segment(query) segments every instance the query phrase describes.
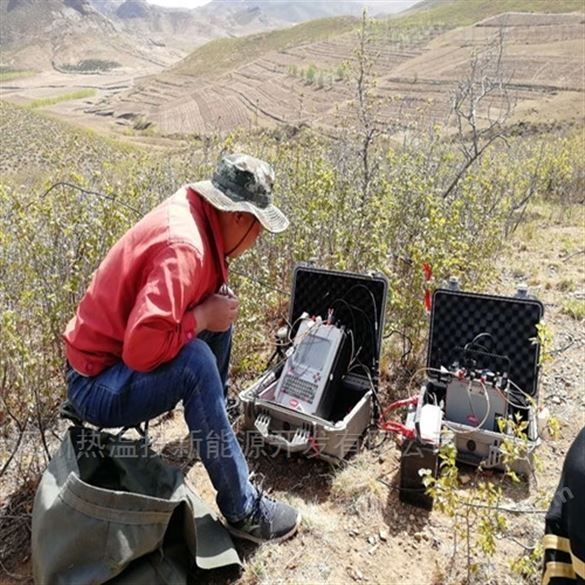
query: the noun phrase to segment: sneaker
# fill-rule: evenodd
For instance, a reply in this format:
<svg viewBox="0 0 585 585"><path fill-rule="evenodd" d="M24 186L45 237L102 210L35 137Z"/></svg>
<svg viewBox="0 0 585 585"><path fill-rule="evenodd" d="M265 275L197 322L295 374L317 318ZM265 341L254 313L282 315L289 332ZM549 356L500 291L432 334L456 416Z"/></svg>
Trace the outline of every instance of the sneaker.
<svg viewBox="0 0 585 585"><path fill-rule="evenodd" d="M260 544L268 541L277 543L285 540L294 535L298 528L301 518L300 513L287 504L275 501L260 492L252 511L245 519L238 522L227 522L227 529L233 536Z"/></svg>

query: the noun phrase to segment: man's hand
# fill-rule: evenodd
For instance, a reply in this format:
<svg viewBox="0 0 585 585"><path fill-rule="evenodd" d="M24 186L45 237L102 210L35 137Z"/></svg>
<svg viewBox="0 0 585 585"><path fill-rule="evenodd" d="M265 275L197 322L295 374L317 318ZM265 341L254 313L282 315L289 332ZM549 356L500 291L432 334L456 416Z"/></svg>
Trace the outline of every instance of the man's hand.
<svg viewBox="0 0 585 585"><path fill-rule="evenodd" d="M197 333L206 330L214 332L221 332L226 331L237 318L239 311L239 300L234 296L228 296L220 294L213 294L194 309L194 313L197 323Z"/></svg>

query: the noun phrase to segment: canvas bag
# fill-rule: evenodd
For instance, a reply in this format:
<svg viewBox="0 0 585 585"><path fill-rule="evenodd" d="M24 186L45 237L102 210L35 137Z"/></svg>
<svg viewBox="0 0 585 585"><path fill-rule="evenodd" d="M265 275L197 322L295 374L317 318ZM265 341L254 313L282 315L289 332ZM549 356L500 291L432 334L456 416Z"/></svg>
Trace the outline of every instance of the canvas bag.
<svg viewBox="0 0 585 585"><path fill-rule="evenodd" d="M60 447L43 475L35 497L32 520L32 558L34 579L37 584L99 584L103 583L130 584L186 584L193 564L203 570L241 564L229 534L187 484L180 470L168 466L141 440L128 440L88 428L76 426L69 429Z"/></svg>

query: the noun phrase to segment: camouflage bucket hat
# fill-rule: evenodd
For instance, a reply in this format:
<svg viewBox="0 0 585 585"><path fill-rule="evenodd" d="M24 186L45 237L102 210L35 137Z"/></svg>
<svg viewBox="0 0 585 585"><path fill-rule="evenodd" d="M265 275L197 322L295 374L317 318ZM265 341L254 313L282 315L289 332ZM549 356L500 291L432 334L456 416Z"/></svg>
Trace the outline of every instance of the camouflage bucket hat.
<svg viewBox="0 0 585 585"><path fill-rule="evenodd" d="M268 232L277 233L284 231L288 227L289 222L285 215L272 203L272 186L274 179L274 171L268 163L244 154L229 154L222 157L211 180L200 181L189 185L217 209L232 212L239 211L253 214Z"/></svg>

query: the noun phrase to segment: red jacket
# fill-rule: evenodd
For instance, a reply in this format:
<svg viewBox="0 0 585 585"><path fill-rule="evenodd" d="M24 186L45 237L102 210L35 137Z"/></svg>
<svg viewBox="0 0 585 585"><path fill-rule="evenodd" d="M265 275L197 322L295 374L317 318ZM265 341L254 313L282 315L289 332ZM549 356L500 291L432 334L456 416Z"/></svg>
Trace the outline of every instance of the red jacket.
<svg viewBox="0 0 585 585"><path fill-rule="evenodd" d="M78 307L75 317L68 323L64 335L67 359L73 368L83 375L93 376L122 359L129 368L139 371L149 371L174 358L183 346L196 335L196 322L192 309L218 290L227 279L227 268L224 258L224 249L216 210L192 189L184 187L150 212L124 235L111 249L99 267Z"/></svg>

